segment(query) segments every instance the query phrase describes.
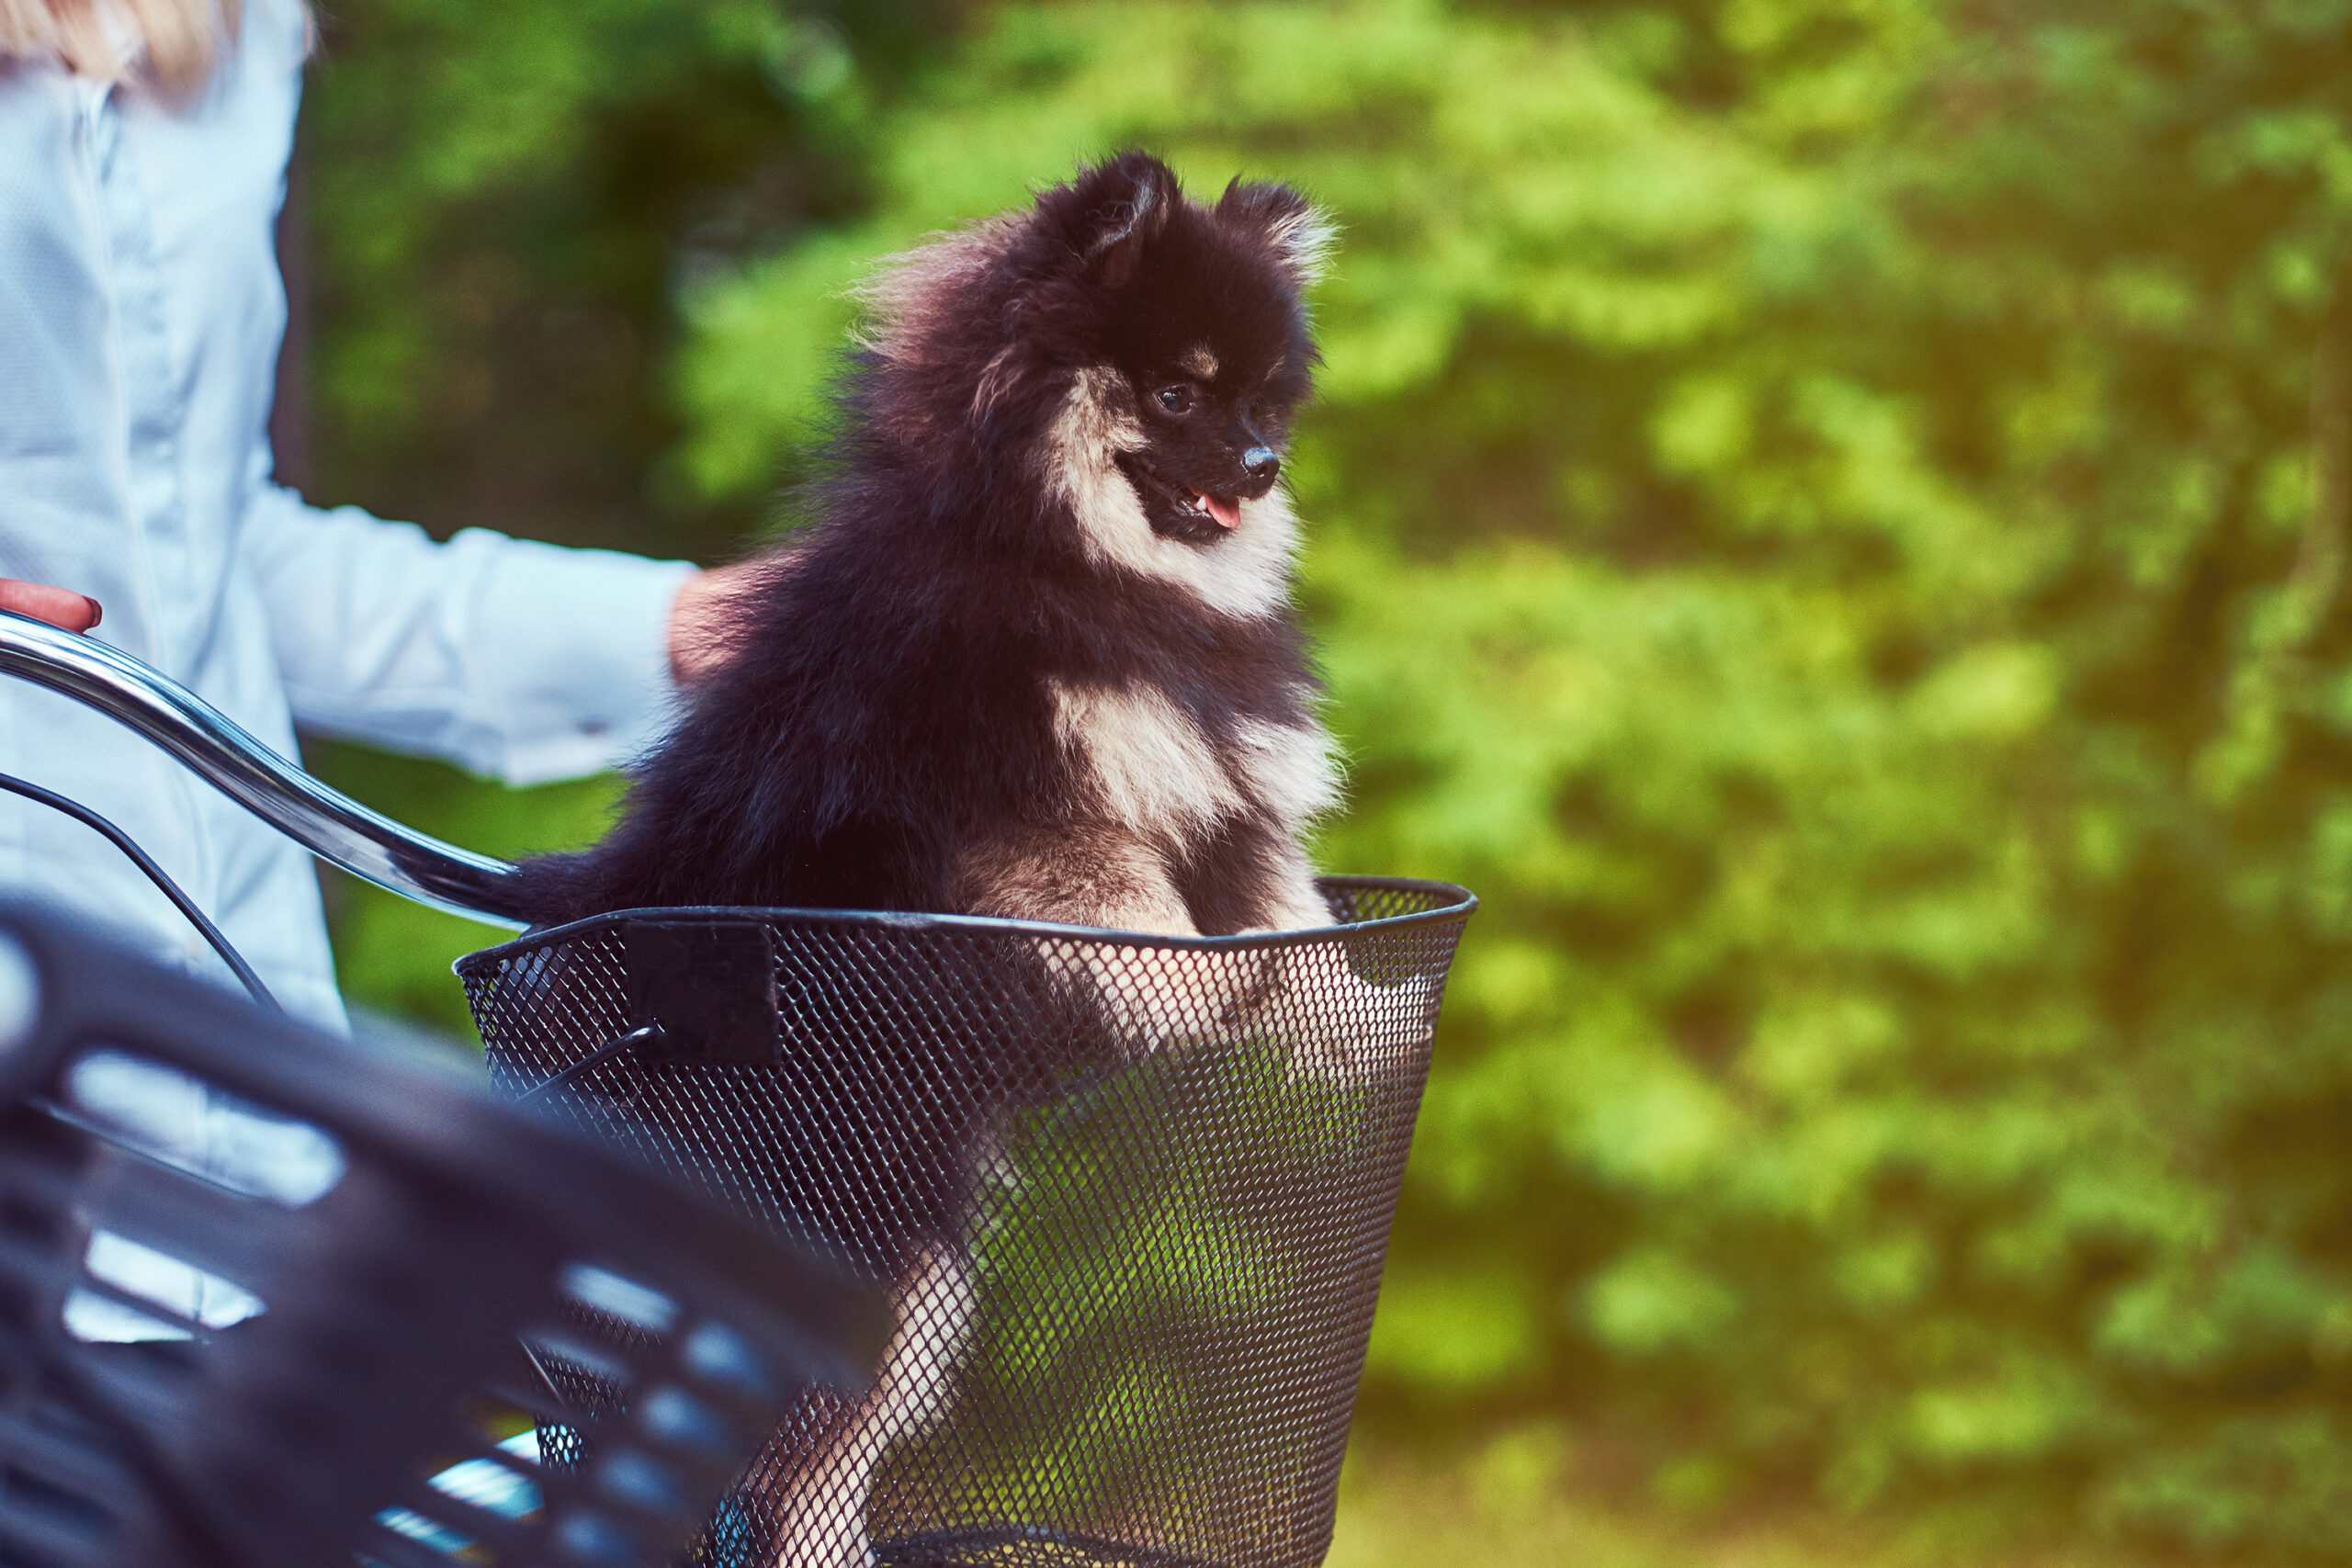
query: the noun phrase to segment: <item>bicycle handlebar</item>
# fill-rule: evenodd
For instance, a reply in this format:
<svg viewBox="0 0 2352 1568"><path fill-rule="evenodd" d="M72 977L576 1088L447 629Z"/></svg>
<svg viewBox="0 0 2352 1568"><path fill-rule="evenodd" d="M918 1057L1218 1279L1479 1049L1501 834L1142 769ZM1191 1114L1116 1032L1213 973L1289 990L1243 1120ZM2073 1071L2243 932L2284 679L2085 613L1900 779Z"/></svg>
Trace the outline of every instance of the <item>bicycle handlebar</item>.
<svg viewBox="0 0 2352 1568"><path fill-rule="evenodd" d="M90 706L150 739L245 808L330 863L393 893L484 923L519 929L524 923L508 890L514 867L415 832L327 787L269 749L202 699L146 664L105 644L13 613L0 611L0 671L42 685Z"/></svg>

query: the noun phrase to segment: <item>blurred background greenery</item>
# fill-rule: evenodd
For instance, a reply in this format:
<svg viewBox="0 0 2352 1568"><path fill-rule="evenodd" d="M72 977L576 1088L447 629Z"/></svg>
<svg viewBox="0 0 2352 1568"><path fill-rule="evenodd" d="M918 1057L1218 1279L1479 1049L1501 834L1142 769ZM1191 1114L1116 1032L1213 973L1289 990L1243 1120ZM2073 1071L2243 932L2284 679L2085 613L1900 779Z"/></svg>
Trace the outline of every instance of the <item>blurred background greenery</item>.
<svg viewBox="0 0 2352 1568"><path fill-rule="evenodd" d="M1238 171L1297 182L1336 210L1346 241L1317 305L1329 365L1292 469L1310 535L1305 589L1352 761L1352 806L1323 836L1325 865L1461 880L1486 899L1452 991L1375 1336L1337 1563L1553 1562L2335 1561L2352 1556L2352 622L2343 582L2352 481L2352 0L1599 0L1587 4L788 4L772 0L329 0L302 129L309 432L293 456L311 495L424 521L715 559L745 547L792 477L851 311L842 291L880 255L1131 142L1162 151L1204 188ZM610 782L510 793L426 765L322 748L313 764L368 800L457 841L508 854L594 837ZM339 886L338 955L356 999L463 1030L447 962L484 932Z"/></svg>

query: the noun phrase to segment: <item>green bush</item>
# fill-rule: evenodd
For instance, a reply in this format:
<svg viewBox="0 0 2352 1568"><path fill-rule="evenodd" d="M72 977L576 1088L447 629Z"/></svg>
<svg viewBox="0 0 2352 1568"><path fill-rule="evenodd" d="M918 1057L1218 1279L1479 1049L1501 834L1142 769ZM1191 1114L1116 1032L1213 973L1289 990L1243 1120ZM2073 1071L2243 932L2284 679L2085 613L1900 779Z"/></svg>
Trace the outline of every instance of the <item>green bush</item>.
<svg viewBox="0 0 2352 1568"><path fill-rule="evenodd" d="M1962 1497L2204 1548L2342 1556L2352 1530L2352 626L2341 588L2352 479L2352 327L2332 305L2352 201L2352 6L2332 0L1696 0L1615 6L1093 4L986 8L952 46L873 94L852 129L858 196L756 255L684 278L671 485L714 516L751 506L808 430L850 312L842 292L877 256L1129 141L1161 149L1204 189L1239 171L1302 184L1346 225L1338 270L1316 299L1329 367L1292 470L1311 533L1306 588L1354 770L1353 807L1324 835L1327 865L1463 880L1486 898L1453 987L1373 1351L1368 1417L1424 1434L1559 1414L1619 1436L1665 1496L1706 1501L1793 1485L1850 1506Z"/></svg>

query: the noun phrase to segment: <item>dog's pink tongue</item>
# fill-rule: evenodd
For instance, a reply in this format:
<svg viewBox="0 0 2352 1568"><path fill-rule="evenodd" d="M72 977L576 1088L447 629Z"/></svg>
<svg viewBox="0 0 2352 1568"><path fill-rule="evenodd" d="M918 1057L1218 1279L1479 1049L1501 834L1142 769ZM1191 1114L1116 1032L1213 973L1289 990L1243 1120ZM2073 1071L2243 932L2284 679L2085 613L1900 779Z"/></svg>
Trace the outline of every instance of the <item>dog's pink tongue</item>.
<svg viewBox="0 0 2352 1568"><path fill-rule="evenodd" d="M1238 500L1228 500L1195 491L1195 494L1203 507L1220 525L1229 530L1238 528L1239 518Z"/></svg>

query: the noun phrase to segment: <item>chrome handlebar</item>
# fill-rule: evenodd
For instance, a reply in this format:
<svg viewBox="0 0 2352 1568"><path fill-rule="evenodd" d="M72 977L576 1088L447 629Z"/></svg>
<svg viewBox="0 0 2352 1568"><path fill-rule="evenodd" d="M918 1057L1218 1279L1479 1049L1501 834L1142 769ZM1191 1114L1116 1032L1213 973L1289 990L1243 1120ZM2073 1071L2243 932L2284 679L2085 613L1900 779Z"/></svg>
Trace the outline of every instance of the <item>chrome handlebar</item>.
<svg viewBox="0 0 2352 1568"><path fill-rule="evenodd" d="M518 930L524 923L511 896L512 865L421 835L332 790L267 748L199 697L138 660L102 643L0 610L0 674L14 675L77 700L146 737L245 808L332 864L398 895L476 920Z"/></svg>

